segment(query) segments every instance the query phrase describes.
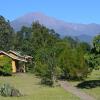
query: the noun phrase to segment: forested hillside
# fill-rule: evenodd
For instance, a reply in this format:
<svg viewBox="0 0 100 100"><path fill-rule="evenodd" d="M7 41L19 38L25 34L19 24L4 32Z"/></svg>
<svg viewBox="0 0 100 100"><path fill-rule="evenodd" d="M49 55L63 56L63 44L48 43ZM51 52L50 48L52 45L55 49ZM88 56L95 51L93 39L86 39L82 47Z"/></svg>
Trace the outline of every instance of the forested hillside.
<svg viewBox="0 0 100 100"><path fill-rule="evenodd" d="M92 47L88 44L84 42L80 42L77 38L75 39L70 38L72 37L68 37L60 38L60 35L53 30L54 29L49 29L42 25L38 22L34 22L31 26L32 27L27 27L23 26L20 31L16 32L13 29L10 25L10 22L6 20L5 19L4 17L0 16L0 50L8 51L10 49L21 53L22 54L29 55L33 57L33 61L31 64L29 63L26 68L27 72L30 72L35 74L41 77L41 82L46 84L49 85L53 85L56 81L58 79L80 80L85 78L92 70L93 66L95 65L96 67L100 65L98 62L99 62L100 57L99 53L100 53L100 42L99 38L96 37L94 40L93 44L94 46ZM91 61L95 61L92 59L95 59L96 63Z"/></svg>

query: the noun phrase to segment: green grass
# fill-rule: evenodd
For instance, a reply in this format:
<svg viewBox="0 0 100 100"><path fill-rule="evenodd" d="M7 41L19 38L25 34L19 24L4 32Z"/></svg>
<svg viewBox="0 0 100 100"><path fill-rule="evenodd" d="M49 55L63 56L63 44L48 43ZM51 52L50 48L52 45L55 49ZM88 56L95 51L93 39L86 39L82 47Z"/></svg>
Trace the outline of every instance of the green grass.
<svg viewBox="0 0 100 100"><path fill-rule="evenodd" d="M90 74L86 80L100 80L100 69L98 70L92 70L94 71Z"/></svg>
<svg viewBox="0 0 100 100"><path fill-rule="evenodd" d="M85 89L81 89L81 90L94 97L95 98L97 99L95 100L100 100L100 87L95 87L97 88ZM100 70L94 70L88 77L86 80L88 81L89 80L100 80ZM69 82L74 86L75 86L79 83L81 82L77 81L75 82Z"/></svg>
<svg viewBox="0 0 100 100"><path fill-rule="evenodd" d="M40 79L35 77L34 75L28 74L16 74L18 75L14 75L10 77L0 77L0 84L7 83L8 83L16 88L20 90L20 92L25 96L19 97L1 97L0 95L0 100L80 100L79 98L75 96L70 93L66 92L65 90L60 87L51 88L51 87L40 85Z"/></svg>
<svg viewBox="0 0 100 100"><path fill-rule="evenodd" d="M97 88L87 89L83 89L83 91L96 98L96 100L100 100L100 87L95 87ZM86 80L100 80L100 70L95 70L91 73L91 76L90 74Z"/></svg>

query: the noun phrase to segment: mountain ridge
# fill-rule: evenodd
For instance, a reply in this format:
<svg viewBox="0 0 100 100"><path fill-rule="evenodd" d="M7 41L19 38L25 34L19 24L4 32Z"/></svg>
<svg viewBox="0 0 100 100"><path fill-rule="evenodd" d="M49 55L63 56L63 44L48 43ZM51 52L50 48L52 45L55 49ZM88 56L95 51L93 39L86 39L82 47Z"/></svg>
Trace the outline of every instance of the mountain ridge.
<svg viewBox="0 0 100 100"><path fill-rule="evenodd" d="M86 38L86 35L92 37L98 34L99 32L100 34L100 24L92 23L88 24L74 23L66 22L62 20L57 19L53 17L50 17L42 13L38 12L34 12L32 13L28 13L23 16L20 17L11 22L11 26L17 31L21 29L22 26L25 26L30 27L32 23L32 22L39 21L39 23L47 27L48 28L53 29L62 36L76 36L85 35Z"/></svg>

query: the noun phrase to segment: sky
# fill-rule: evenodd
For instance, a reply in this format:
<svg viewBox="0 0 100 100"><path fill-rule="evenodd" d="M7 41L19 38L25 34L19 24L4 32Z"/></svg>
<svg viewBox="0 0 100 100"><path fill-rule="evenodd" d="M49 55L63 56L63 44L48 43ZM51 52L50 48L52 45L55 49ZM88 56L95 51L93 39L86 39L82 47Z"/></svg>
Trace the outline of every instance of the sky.
<svg viewBox="0 0 100 100"><path fill-rule="evenodd" d="M63 20L67 22L82 23L96 23L100 24L100 0L0 0L0 15L1 15L10 20L11 21L19 17L31 12L41 12L49 16L54 17L57 19Z"/></svg>

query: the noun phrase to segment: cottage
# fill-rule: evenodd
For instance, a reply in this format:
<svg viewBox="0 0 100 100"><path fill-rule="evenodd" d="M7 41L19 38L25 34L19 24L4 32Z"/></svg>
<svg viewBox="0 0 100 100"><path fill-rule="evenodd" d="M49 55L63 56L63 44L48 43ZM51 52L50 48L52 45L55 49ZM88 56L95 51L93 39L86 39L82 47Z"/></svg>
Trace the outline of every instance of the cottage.
<svg viewBox="0 0 100 100"><path fill-rule="evenodd" d="M11 50L7 52L1 51L0 52L0 57L6 56L12 59L12 63L11 61L12 65L12 71L13 73L20 72L25 72L25 63L26 63L31 60L32 60L32 57L30 56L25 55L23 56L19 54L21 53L19 53Z"/></svg>

